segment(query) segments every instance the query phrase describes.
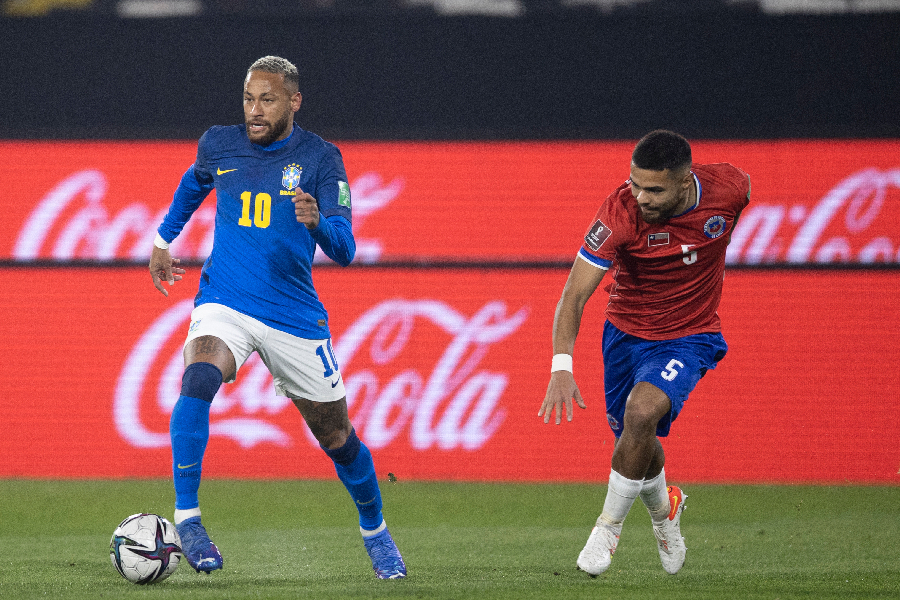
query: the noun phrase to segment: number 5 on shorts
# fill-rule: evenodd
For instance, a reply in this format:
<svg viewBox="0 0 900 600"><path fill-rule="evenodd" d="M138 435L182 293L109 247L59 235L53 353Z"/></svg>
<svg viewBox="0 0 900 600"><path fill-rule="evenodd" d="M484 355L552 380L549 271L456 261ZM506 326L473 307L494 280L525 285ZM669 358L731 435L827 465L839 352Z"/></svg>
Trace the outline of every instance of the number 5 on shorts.
<svg viewBox="0 0 900 600"><path fill-rule="evenodd" d="M323 378L330 378L339 368L336 360L334 356L332 345L329 339L326 344L321 345L316 349L316 353L322 361L324 369Z"/></svg>
<svg viewBox="0 0 900 600"><path fill-rule="evenodd" d="M683 368L684 364L679 361L675 359L669 361L666 367L666 370L661 372L661 377L667 381L673 381L678 374L678 372L675 367Z"/></svg>

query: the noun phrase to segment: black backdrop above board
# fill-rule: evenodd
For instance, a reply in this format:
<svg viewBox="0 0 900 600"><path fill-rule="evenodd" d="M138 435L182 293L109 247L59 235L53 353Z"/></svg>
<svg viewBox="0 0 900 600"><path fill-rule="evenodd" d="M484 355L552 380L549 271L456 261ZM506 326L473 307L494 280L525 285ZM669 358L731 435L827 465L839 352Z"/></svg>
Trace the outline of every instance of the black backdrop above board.
<svg viewBox="0 0 900 600"><path fill-rule="evenodd" d="M656 127L673 128L692 138L833 138L900 137L900 14L772 17L753 13L590 13L534 14L519 18L440 17L429 13L283 15L271 10L263 16L215 16L194 18L123 20L110 15L62 14L36 19L0 19L0 139L71 138L121 139L196 138L211 125L241 122L241 84L247 66L262 54L280 54L299 65L304 102L297 120L302 126L330 139L633 139Z"/></svg>

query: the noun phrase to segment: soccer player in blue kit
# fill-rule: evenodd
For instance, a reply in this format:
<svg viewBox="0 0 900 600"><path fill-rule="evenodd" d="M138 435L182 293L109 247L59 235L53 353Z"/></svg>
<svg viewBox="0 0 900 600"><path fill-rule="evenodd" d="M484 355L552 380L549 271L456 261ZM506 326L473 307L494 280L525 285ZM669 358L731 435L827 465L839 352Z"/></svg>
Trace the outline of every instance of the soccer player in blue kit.
<svg viewBox="0 0 900 600"><path fill-rule="evenodd" d="M687 496L679 487L666 485L665 456L659 437L665 437L697 382L728 352L717 313L723 286L726 251L735 223L751 197L748 174L729 164L693 164L690 145L680 134L658 129L641 138L633 151L629 179L605 199L588 230L564 288L554 316L551 379L539 413L547 424L554 411L556 425L565 411L569 422L573 420L573 397L581 409L586 407L573 377L573 351L585 306L609 269L613 274L602 339L607 420L616 438L607 493L602 512L575 564L593 577L609 569L625 519L635 499L639 496L649 511L662 565L668 574L676 574L684 564L687 549L679 525Z"/></svg>
<svg viewBox="0 0 900 600"><path fill-rule="evenodd" d="M276 391L293 401L325 453L333 460L338 475L357 506L363 541L378 579L405 578L407 569L382 517L382 502L371 453L357 436L349 419L343 380L333 353L327 313L313 286L311 268L316 246L339 265L347 266L355 256L350 193L341 155L337 147L298 127L292 118L301 106L298 71L292 63L280 57L266 56L250 65L244 83L244 125L211 127L199 141L196 160L181 179L172 203L158 231L149 267L155 287L168 297L163 281L172 286L185 272L167 248L213 188L217 192L217 207L213 249L204 265L184 349L184 370L181 392L170 419L175 494L175 521L185 557L194 569L208 573L223 567L223 558L201 523L198 494L204 454L209 436L209 408L222 382L234 382L238 369L255 350L273 376Z"/></svg>

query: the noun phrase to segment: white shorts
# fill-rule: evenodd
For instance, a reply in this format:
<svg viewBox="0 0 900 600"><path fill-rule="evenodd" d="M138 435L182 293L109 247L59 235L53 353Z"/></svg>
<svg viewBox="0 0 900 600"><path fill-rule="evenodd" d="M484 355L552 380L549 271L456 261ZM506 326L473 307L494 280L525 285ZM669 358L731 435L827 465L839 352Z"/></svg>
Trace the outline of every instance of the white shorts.
<svg viewBox="0 0 900 600"><path fill-rule="evenodd" d="M344 398L346 394L341 374L335 359L330 339L316 340L303 339L276 329L223 305L208 303L195 308L191 314L191 322L185 345L192 340L204 336L214 336L224 341L233 354L237 371L254 350L273 376L275 390L278 395L321 402L332 402ZM224 383L233 383L234 378Z"/></svg>

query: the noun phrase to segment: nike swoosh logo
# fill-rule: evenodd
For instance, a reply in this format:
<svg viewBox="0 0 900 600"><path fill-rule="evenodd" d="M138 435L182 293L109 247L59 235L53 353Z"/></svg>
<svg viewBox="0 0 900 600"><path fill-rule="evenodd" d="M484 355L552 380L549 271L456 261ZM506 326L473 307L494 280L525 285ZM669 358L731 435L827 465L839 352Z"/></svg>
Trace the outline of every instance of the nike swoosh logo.
<svg viewBox="0 0 900 600"><path fill-rule="evenodd" d="M186 469L194 466L200 463L198 462L200 461L187 465L183 465L179 464L176 466L180 469Z"/></svg>
<svg viewBox="0 0 900 600"><path fill-rule="evenodd" d="M232 172L237 170L238 169L233 169L223 170L219 168L218 170L217 168L217 175L221 176L222 175L226 173Z"/></svg>
<svg viewBox="0 0 900 600"><path fill-rule="evenodd" d="M331 387L334 388L335 388L338 383L340 383L340 377L338 380L332 383L331 382Z"/></svg>
<svg viewBox="0 0 900 600"><path fill-rule="evenodd" d="M667 519L671 520L673 519L677 513L680 504L681 498L675 494L671 494L670 499L671 509Z"/></svg>

